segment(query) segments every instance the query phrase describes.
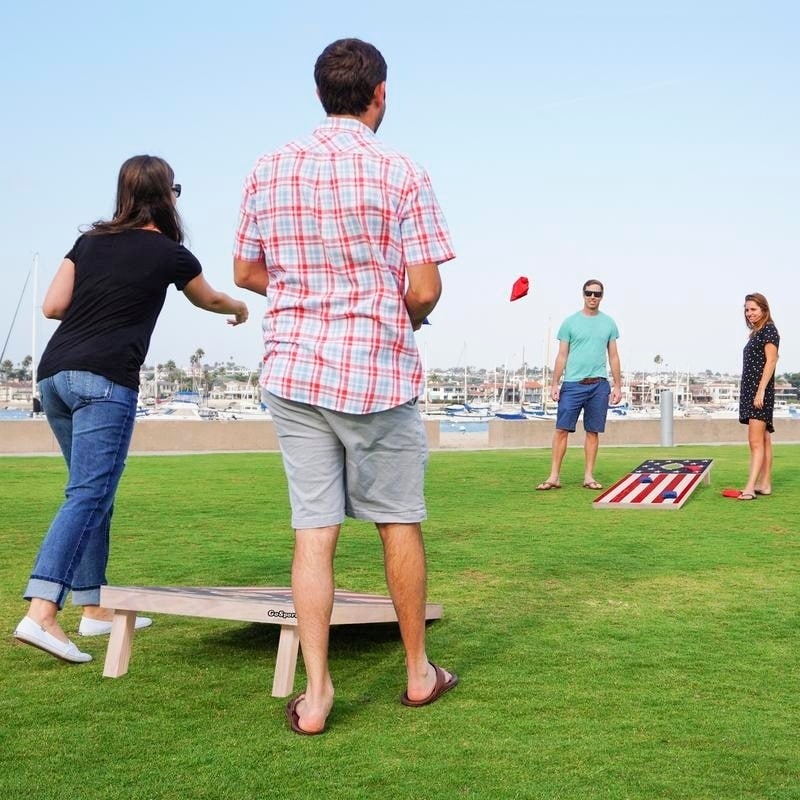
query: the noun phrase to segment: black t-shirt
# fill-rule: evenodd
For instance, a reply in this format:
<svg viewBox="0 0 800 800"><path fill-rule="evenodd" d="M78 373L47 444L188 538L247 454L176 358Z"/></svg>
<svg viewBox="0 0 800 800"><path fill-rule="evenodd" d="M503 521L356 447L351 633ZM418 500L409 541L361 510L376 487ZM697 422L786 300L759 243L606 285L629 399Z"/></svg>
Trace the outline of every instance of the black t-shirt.
<svg viewBox="0 0 800 800"><path fill-rule="evenodd" d="M40 380L65 370L89 371L103 376L114 382L135 390L139 388L139 371L147 352L151 336L166 297L167 286L174 283L179 291L202 271L199 261L185 248L157 231L131 230L113 234L81 235L66 257L75 263L75 279L72 299L62 321L47 345L38 368Z"/></svg>

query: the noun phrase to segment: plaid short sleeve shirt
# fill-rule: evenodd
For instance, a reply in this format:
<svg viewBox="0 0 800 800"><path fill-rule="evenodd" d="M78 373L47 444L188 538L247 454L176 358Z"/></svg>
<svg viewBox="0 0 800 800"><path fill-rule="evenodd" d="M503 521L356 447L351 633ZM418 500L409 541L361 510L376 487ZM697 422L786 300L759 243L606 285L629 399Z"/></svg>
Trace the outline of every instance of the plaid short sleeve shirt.
<svg viewBox="0 0 800 800"><path fill-rule="evenodd" d="M247 261L265 261L269 277L266 311L262 325L265 348L261 383L269 392L288 399L352 414L365 414L392 408L420 395L424 376L411 322L404 304L406 269L428 263L441 263L454 258L447 226L426 173L411 160L383 145L369 128L353 118L330 117L307 139L293 142L259 160L245 182L233 257Z"/></svg>

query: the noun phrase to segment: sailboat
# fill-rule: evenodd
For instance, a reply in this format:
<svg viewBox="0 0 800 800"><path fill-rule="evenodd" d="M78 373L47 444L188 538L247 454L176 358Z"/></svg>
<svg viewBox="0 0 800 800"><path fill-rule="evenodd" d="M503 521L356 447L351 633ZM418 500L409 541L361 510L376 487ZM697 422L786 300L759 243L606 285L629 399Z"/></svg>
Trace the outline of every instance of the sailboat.
<svg viewBox="0 0 800 800"><path fill-rule="evenodd" d="M42 411L41 402L38 396L37 374L36 370L37 364L36 341L37 304L38 286L38 251L33 255L33 262L24 283L0 356L0 362L4 361L6 349L29 282L33 277L32 298L32 341L31 362L32 382L31 386L32 416L40 415Z"/></svg>

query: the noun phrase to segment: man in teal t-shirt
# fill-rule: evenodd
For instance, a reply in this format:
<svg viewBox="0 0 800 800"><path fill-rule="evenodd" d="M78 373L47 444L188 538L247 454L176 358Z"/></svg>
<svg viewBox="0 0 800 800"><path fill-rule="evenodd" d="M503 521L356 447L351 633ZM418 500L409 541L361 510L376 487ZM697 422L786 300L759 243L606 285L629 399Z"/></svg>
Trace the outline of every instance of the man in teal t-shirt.
<svg viewBox="0 0 800 800"><path fill-rule="evenodd" d="M551 398L559 404L553 440L550 476L536 488L542 490L560 488L560 468L567 449L568 434L575 431L579 414L583 410L585 465L583 487L598 491L604 487L594 479L594 470L599 444L599 434L604 431L609 400L615 405L621 398L621 370L616 341L620 335L613 319L598 310L605 289L599 280L590 279L583 286L583 309L567 318L558 330L559 349L552 376ZM612 383L610 387L607 377L607 362L611 369ZM564 379L559 388L562 375Z"/></svg>

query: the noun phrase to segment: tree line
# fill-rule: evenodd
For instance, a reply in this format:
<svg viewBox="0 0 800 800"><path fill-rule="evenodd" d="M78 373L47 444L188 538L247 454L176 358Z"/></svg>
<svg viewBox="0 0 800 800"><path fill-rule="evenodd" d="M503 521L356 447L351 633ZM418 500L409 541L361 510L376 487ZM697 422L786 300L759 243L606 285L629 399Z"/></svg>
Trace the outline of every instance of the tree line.
<svg viewBox="0 0 800 800"><path fill-rule="evenodd" d="M217 362L211 365L202 362L206 352L199 347L189 358L190 368L186 370L178 367L175 361L171 359L154 365L143 365L142 372L145 378L151 380L157 375L159 380L169 383L195 382L210 386L223 383L227 380L248 380L254 371L235 363L232 357L229 361L222 363ZM23 382L32 380L32 355L27 355L22 361L15 363L9 358L0 362L0 381L5 382L16 381Z"/></svg>
<svg viewBox="0 0 800 800"><path fill-rule="evenodd" d="M157 372L160 379L170 382L179 382L188 378L203 382L207 386L213 386L229 379L240 380L247 380L253 371L234 363L232 357L228 362L222 363L216 362L212 365L204 364L202 360L206 352L198 347L189 359L190 367L188 371L179 368L173 359L151 366L143 365L143 372L151 380ZM4 359L0 365L0 378L3 382L32 380L32 356L28 355L16 364L11 359ZM789 372L775 378L785 381L796 388L800 388L800 372ZM660 356L655 356L654 361L658 367L664 361ZM440 378L435 373L428 378L432 382L436 382ZM706 374L710 377L711 371L706 369Z"/></svg>

